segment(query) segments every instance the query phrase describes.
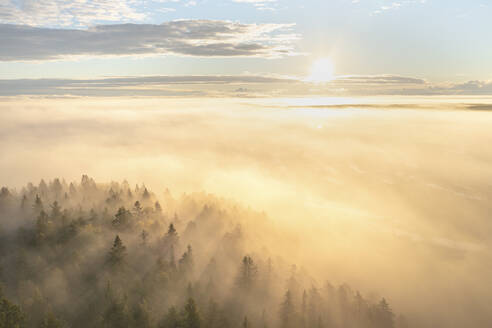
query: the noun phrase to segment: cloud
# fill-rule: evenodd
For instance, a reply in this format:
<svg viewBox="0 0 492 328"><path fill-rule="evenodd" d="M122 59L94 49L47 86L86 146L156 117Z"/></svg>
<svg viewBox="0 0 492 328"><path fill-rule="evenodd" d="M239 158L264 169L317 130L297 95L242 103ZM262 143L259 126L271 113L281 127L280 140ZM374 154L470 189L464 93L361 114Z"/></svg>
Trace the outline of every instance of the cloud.
<svg viewBox="0 0 492 328"><path fill-rule="evenodd" d="M377 9L372 12L371 15L378 15L383 13L392 11L397 10L405 6L407 6L417 4L425 4L427 0L403 0L399 1L387 1ZM353 3L359 3L359 1L354 2L353 0Z"/></svg>
<svg viewBox="0 0 492 328"><path fill-rule="evenodd" d="M268 10L272 11L276 9L275 8L274 6L277 2L277 0L233 0L233 2L240 3L244 3L251 4L259 10Z"/></svg>
<svg viewBox="0 0 492 328"><path fill-rule="evenodd" d="M367 85L370 84L425 84L425 80L417 78L400 76L392 75L385 75L363 76L354 75L350 76L341 77L337 78L334 82L336 84L352 84L350 85L359 84Z"/></svg>
<svg viewBox="0 0 492 328"><path fill-rule="evenodd" d="M97 0L79 0L75 1L57 0L0 0L0 23L24 24L35 26L87 26L95 22L113 22L120 21L129 22L141 21L146 18L146 14L139 12L136 6L142 3L142 1L136 0L121 0L117 1Z"/></svg>
<svg viewBox="0 0 492 328"><path fill-rule="evenodd" d="M458 93L485 94L492 94L492 81L479 81L475 80L474 81L470 81L463 83L454 85L449 89Z"/></svg>
<svg viewBox="0 0 492 328"><path fill-rule="evenodd" d="M294 54L293 43L299 37L290 32L292 24L243 24L227 21L197 20L178 20L163 23L159 25L149 24L130 24L100 25L85 29L58 29L4 24L0 25L0 61L58 60L73 56L95 56L154 55L165 54L206 57L282 57Z"/></svg>
<svg viewBox="0 0 492 328"><path fill-rule="evenodd" d="M327 83L318 84L307 82L300 78L279 76L245 75L191 75L189 76L160 76L118 77L91 79L8 79L0 80L0 97L7 97L24 95L29 96L55 97L66 96L87 96L106 97L129 96L155 97L275 97L336 96L350 97L355 96L391 95L408 96L457 95L492 95L492 82L480 81L471 81L459 84L434 84L418 78L393 75L355 76L343 76ZM479 106L465 104L462 108L477 110L491 110L490 104ZM351 107L362 105L355 103L341 105L335 104L328 107L340 108ZM419 107L412 104L407 104L406 107Z"/></svg>
<svg viewBox="0 0 492 328"><path fill-rule="evenodd" d="M217 91L213 92L206 89L211 87L216 88L220 86L224 93L246 92L245 85L264 85L296 83L296 80L280 78L249 75L250 76L161 76L139 77L121 77L97 79L29 79L0 80L0 96L34 95L39 96L168 96L208 96L217 95Z"/></svg>

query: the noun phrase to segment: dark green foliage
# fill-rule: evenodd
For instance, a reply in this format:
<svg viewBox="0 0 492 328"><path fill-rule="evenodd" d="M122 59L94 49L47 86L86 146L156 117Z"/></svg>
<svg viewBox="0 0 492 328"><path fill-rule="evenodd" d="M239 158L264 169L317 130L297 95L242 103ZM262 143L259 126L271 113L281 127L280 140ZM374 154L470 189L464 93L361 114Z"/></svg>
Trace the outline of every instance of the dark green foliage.
<svg viewBox="0 0 492 328"><path fill-rule="evenodd" d="M3 298L1 290L0 291L0 328L21 328L25 327L25 315L18 306Z"/></svg>
<svg viewBox="0 0 492 328"><path fill-rule="evenodd" d="M374 304L345 285L335 288L328 284L323 288L315 286L314 279L288 261L265 250L260 233L263 216L208 195L185 195L175 200L168 191L165 195L165 210L156 199L154 194L142 186L131 192L128 183L113 182L107 185L99 185L85 175L79 183L67 184L58 180L47 183L43 181L37 186L29 185L20 192L5 188L1 193L0 223L14 218L19 227L7 233L1 229L0 252L0 279L5 282L6 292L20 307L0 296L0 328L236 328L240 327L277 328L394 328L409 328L407 320L395 318L386 299ZM43 203L52 205L45 209Z"/></svg>
<svg viewBox="0 0 492 328"><path fill-rule="evenodd" d="M130 318L126 304L125 300L112 299L104 312L103 316L102 327L107 328L130 328Z"/></svg>
<svg viewBox="0 0 492 328"><path fill-rule="evenodd" d="M50 205L51 209L51 218L54 219L59 219L61 216L61 208L58 202L56 201L55 200L51 206Z"/></svg>
<svg viewBox="0 0 492 328"><path fill-rule="evenodd" d="M175 230L174 225L172 222L169 226L168 233L169 236L173 236L177 235L176 228Z"/></svg>
<svg viewBox="0 0 492 328"><path fill-rule="evenodd" d="M41 243L47 238L48 230L49 219L47 214L42 210L41 210L37 218L36 223L36 241L38 244Z"/></svg>
<svg viewBox="0 0 492 328"><path fill-rule="evenodd" d="M109 253L108 259L108 263L113 267L120 267L124 264L126 253L126 248L123 244L122 240L120 239L119 235L117 235L114 240L113 245Z"/></svg>
<svg viewBox="0 0 492 328"><path fill-rule="evenodd" d="M114 228L122 230L127 228L130 226L131 222L132 216L131 212L125 209L125 207L120 207L115 215L114 220L113 218L112 224Z"/></svg>
<svg viewBox="0 0 492 328"><path fill-rule="evenodd" d="M149 310L146 302L144 301L134 306L132 312L132 326L136 328L151 328L152 326Z"/></svg>
<svg viewBox="0 0 492 328"><path fill-rule="evenodd" d="M179 261L179 269L182 275L187 276L192 274L194 262L193 260L193 256L192 249L190 245L188 245L187 250Z"/></svg>
<svg viewBox="0 0 492 328"><path fill-rule="evenodd" d="M189 298L186 304L185 305L182 316L183 316L183 328L200 328L201 324L201 321L196 304L193 298Z"/></svg>
<svg viewBox="0 0 492 328"><path fill-rule="evenodd" d="M181 324L179 316L177 311L175 307L170 307L167 313L159 325L159 328L177 328L181 327Z"/></svg>
<svg viewBox="0 0 492 328"><path fill-rule="evenodd" d="M63 328L64 326L64 324L60 320L56 318L54 314L50 312L46 316L39 326L39 328Z"/></svg>
<svg viewBox="0 0 492 328"><path fill-rule="evenodd" d="M140 202L138 201L137 200L134 204L133 210L133 214L138 218L140 218L142 216L143 212L143 208Z"/></svg>

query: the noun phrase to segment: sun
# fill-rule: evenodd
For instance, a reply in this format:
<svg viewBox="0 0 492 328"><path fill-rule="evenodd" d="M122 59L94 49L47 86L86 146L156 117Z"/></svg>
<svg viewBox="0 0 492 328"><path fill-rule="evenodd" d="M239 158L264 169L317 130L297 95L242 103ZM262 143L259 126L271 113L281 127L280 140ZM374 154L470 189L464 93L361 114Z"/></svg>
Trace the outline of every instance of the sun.
<svg viewBox="0 0 492 328"><path fill-rule="evenodd" d="M322 58L313 62L311 69L310 74L307 79L308 81L318 83L328 82L334 79L334 66L332 60L329 58Z"/></svg>

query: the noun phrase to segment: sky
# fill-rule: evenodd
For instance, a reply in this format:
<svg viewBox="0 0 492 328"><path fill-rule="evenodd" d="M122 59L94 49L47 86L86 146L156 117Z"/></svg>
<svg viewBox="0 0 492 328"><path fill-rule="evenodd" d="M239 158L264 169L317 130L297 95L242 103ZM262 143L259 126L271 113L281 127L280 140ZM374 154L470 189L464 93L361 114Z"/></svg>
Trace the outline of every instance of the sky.
<svg viewBox="0 0 492 328"><path fill-rule="evenodd" d="M60 0L0 0L0 96L34 95L153 96L224 96L257 97L318 95L323 96L370 95L492 95L492 45L490 41L492 3L484 0L323 0L123 0L119 1L93 0L64 1ZM313 69L327 77L312 81ZM329 67L319 67L319 60L330 63Z"/></svg>

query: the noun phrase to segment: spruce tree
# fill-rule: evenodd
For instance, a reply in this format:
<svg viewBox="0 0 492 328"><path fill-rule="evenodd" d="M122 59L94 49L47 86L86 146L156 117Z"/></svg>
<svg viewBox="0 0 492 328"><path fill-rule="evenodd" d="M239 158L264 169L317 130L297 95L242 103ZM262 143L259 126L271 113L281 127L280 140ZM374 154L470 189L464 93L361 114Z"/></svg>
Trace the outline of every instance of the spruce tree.
<svg viewBox="0 0 492 328"><path fill-rule="evenodd" d="M280 319L281 327L284 328L292 328L296 327L296 314L291 292L287 291L284 297L284 300L281 305L280 310Z"/></svg>
<svg viewBox="0 0 492 328"><path fill-rule="evenodd" d="M244 256L237 281L238 286L245 290L249 291L255 282L257 276L258 270L253 260L250 256Z"/></svg>
<svg viewBox="0 0 492 328"><path fill-rule="evenodd" d="M39 195L37 194L36 193L35 200L33 206L34 213L37 215L38 214L44 209L43 203Z"/></svg>
<svg viewBox="0 0 492 328"><path fill-rule="evenodd" d="M109 253L108 261L111 266L114 267L118 267L123 265L125 260L126 252L126 248L123 244L122 240L120 239L119 235L116 235L113 245Z"/></svg>
<svg viewBox="0 0 492 328"><path fill-rule="evenodd" d="M25 314L21 311L20 307L12 303L8 300L4 298L0 287L0 328L25 328Z"/></svg>
<svg viewBox="0 0 492 328"><path fill-rule="evenodd" d="M184 307L183 314L183 328L200 328L201 324L201 320L198 311L197 307L193 298L189 298L187 302Z"/></svg>

